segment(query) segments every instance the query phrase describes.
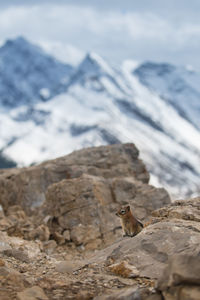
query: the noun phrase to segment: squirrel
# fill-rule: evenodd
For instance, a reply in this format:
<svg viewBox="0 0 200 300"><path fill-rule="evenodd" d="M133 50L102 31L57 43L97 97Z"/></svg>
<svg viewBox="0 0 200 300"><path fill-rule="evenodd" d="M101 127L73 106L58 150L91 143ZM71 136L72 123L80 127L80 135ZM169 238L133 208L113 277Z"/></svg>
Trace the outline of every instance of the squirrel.
<svg viewBox="0 0 200 300"><path fill-rule="evenodd" d="M124 231L124 235L122 236L128 236L132 237L138 234L143 228L144 227L142 223L134 217L132 213L129 205L125 207L121 207L116 214L116 216L120 217L120 219L123 231Z"/></svg>

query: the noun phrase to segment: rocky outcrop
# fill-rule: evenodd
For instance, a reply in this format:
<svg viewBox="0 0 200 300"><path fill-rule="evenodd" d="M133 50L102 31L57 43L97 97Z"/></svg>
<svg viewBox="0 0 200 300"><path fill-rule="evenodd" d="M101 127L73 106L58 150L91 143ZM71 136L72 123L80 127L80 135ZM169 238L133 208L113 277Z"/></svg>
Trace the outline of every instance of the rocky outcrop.
<svg viewBox="0 0 200 300"><path fill-rule="evenodd" d="M24 238L38 238L42 241L48 241L49 238L53 239L59 244L64 244L69 241L73 242L76 246L82 246L88 249L94 249L111 244L117 237L121 236L120 221L115 217L115 213L120 206L126 204L130 204L134 210L134 214L142 220L147 221L152 211L165 205L170 203L170 199L168 193L163 189L159 189L148 185L149 175L143 163L138 157L138 151L133 144L127 144L123 145L116 145L104 147L90 148L75 152L67 156L32 167L24 169L15 169L3 172L0 176L0 201L8 215L10 205L18 204L30 216L35 213L41 219L34 223L37 224L28 235L24 231ZM19 228L22 232L22 221Z"/></svg>
<svg viewBox="0 0 200 300"><path fill-rule="evenodd" d="M178 255L171 257L168 265L164 271L162 276L158 282L158 288L162 293L165 299L179 300L186 300L190 299L192 300L196 300L200 299L200 257L198 252L198 256L192 255Z"/></svg>
<svg viewBox="0 0 200 300"><path fill-rule="evenodd" d="M155 217L157 217L165 219L181 219L185 220L192 221L200 222L200 202L198 197L196 198L191 199L193 200L181 201L176 201L174 202L169 206L164 207L154 211L152 214Z"/></svg>
<svg viewBox="0 0 200 300"><path fill-rule="evenodd" d="M134 145L127 144L89 149L76 152L72 155L29 168L25 169L2 171L0 177L1 200L0 213L0 299L4 300L43 299L57 300L66 299L92 299L101 300L105 299L178 300L196 300L200 298L200 272L199 267L200 241L200 198L193 199L171 203L166 191L148 185L148 174L143 164L138 159ZM127 203L131 205L135 215L143 220L144 228L136 237L122 237L121 229L119 221L115 214L118 207ZM75 162L77 158L77 166L64 163L71 161ZM90 160L84 156L91 152ZM40 195L37 205L35 195ZM112 160L112 152L116 161ZM98 165L93 161L94 156ZM33 206L28 208L28 203Z"/></svg>
<svg viewBox="0 0 200 300"><path fill-rule="evenodd" d="M170 219L169 217L163 218L162 212L159 216L159 210L152 214L157 215L157 219L153 219L151 224L144 228L134 239L129 237L121 239L105 249L104 249L95 256L92 261L100 264L102 263L108 265L115 263L119 263L125 260L130 263L138 269L141 277L158 278L162 275L164 268L168 265L170 257L176 254L199 255L200 251L200 246L199 242L200 234L200 221L188 221L179 217ZM200 201L199 197L198 199L194 199L194 205L192 206L193 201L185 202L184 208L185 206L184 217L187 213L192 214L192 210L196 211L196 203ZM170 212L172 208L175 210L179 211L179 206L174 205L164 208L164 210ZM164 211L161 208L160 212ZM200 211L198 213L200 217Z"/></svg>
<svg viewBox="0 0 200 300"><path fill-rule="evenodd" d="M120 293L113 293L109 295L98 296L94 299L143 299L189 300L187 299L195 300L200 299L200 247L199 243L200 237L200 224L199 220L200 214L200 198L196 198L188 201L178 201L171 205L158 210L152 213L157 218L152 220L152 224L150 224L134 238L125 238L100 251L86 263L96 264L102 267L105 271L115 273L121 278L126 277L131 274L131 270L136 270L135 273L138 274L138 278L148 278L155 281L153 287L143 288L136 288L122 289Z"/></svg>
<svg viewBox="0 0 200 300"><path fill-rule="evenodd" d="M45 200L45 194L48 187L52 184L65 179L79 178L82 174L86 174L103 177L107 179L117 177L131 177L148 184L149 179L149 175L142 161L138 157L139 153L134 144L117 144L119 145L107 146L103 146L95 148L90 148L76 151L69 155L34 166L29 168L15 169L8 170L0 173L0 203L3 204L5 211L8 206L16 204L20 205L27 211L41 205Z"/></svg>
<svg viewBox="0 0 200 300"><path fill-rule="evenodd" d="M118 239L109 246L94 253L89 252L80 247L80 242L75 240L68 245L49 240L38 239L39 236L31 235L32 227L23 225L33 240L25 240L20 237L13 237L14 231L8 236L6 227L0 231L0 299L29 299L40 297L47 299L89 299L104 300L119 299L166 300L199 299L200 285L199 255L200 251L199 239L200 235L199 209L200 198L174 203L153 212L152 220L138 235L132 238L127 237ZM12 222L11 215L16 221L16 213L21 216L23 212L18 209L11 209L8 216L1 215L1 220ZM24 214L24 218L29 224L34 220ZM39 227L38 232L45 232L44 225ZM84 225L74 228L84 232ZM88 240L88 236L84 233L84 239ZM187 217L194 216L193 220ZM183 207L183 213L180 212Z"/></svg>
<svg viewBox="0 0 200 300"><path fill-rule="evenodd" d="M82 244L88 248L96 249L100 245L102 240L105 246L111 243L118 237L122 235L119 219L114 216L119 206L130 203L134 210L135 214L142 220L147 220L152 210L156 207L169 203L169 197L165 190L155 188L137 181L133 178L111 178L108 180L104 178L90 175L82 175L81 177L74 179L63 180L50 186L47 190L46 197L46 210L51 217L53 224L49 222L50 231L54 236L55 232L61 234L67 230L71 231L70 232L71 239L77 246Z"/></svg>

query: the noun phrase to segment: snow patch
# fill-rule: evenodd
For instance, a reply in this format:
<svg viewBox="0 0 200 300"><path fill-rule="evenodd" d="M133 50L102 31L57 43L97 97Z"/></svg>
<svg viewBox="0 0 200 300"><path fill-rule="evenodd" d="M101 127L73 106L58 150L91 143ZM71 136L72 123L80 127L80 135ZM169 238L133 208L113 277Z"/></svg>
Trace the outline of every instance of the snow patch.
<svg viewBox="0 0 200 300"><path fill-rule="evenodd" d="M40 88L39 94L40 92L40 96L43 98L41 99L45 99L45 100L49 98L50 98L51 93L50 92L48 88L42 88L41 90Z"/></svg>

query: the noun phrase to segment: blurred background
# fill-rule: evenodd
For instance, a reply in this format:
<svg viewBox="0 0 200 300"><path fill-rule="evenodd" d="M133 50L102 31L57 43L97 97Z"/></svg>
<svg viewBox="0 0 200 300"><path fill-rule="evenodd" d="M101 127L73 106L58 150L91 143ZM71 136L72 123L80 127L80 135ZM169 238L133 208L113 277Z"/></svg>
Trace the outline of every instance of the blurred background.
<svg viewBox="0 0 200 300"><path fill-rule="evenodd" d="M200 40L200 2L196 0L170 0L165 2L156 0L111 0L107 1L87 0L15 1L0 1L0 168L29 165L70 153L72 151L86 147L129 142L135 143L151 174L151 183L157 186L165 186L174 198L183 198L200 194L200 62L199 58Z"/></svg>

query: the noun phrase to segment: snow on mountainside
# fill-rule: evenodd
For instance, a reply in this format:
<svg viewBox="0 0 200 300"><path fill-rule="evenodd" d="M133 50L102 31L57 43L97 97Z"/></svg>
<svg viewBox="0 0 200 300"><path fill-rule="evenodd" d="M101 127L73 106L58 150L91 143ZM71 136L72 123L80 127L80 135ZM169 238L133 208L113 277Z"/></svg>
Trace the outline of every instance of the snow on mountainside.
<svg viewBox="0 0 200 300"><path fill-rule="evenodd" d="M172 65L168 64L161 64L148 62L139 66L133 73L139 78L140 82L156 93L164 100L174 106L178 112L182 117L186 119L199 129L200 129L200 123L199 119L200 113L200 74L196 72L190 68L176 67Z"/></svg>
<svg viewBox="0 0 200 300"><path fill-rule="evenodd" d="M69 65L61 63L52 57L46 54L38 47L31 44L21 37L14 40L8 40L3 47L0 48L0 104L2 104L6 107L12 108L24 104L32 104L36 101L41 100L46 100L64 91L65 89L68 78L73 68Z"/></svg>
<svg viewBox="0 0 200 300"><path fill-rule="evenodd" d="M84 147L123 142L134 142L139 150L152 175L153 181L163 185L168 188L171 193L182 196L198 191L199 187L200 163L200 134L197 116L200 115L198 103L199 88L197 82L200 77L197 73L165 64L146 63L134 69L133 64L126 62L120 69L113 68L100 57L93 53L88 54L82 62L75 68L60 63L48 56L46 61L44 52L21 38L10 42L12 51L16 42L16 55L12 52L13 57L11 61L7 60L7 70L15 70L19 57L26 67L27 77L22 75L21 69L8 78L10 82L20 86L21 91L32 91L30 97L25 92L26 102L13 94L13 100L1 101L7 97L9 90L0 96L0 149L4 155L18 162L19 165L26 165L69 153L74 150ZM48 101L43 101L40 90L49 90ZM0 50L0 61L3 48L7 47L4 57L11 52L8 41ZM39 68L32 68L32 63L41 60L46 62ZM3 91L4 74L0 72L0 91ZM23 55L23 48L24 42L29 50L29 55ZM31 73L34 79L34 88L32 88ZM178 90L180 80L183 86ZM13 105L8 110L8 103ZM34 90L36 82L38 89ZM45 77L46 72L50 75ZM46 82L40 79L45 78ZM22 47L18 44L22 43Z"/></svg>

